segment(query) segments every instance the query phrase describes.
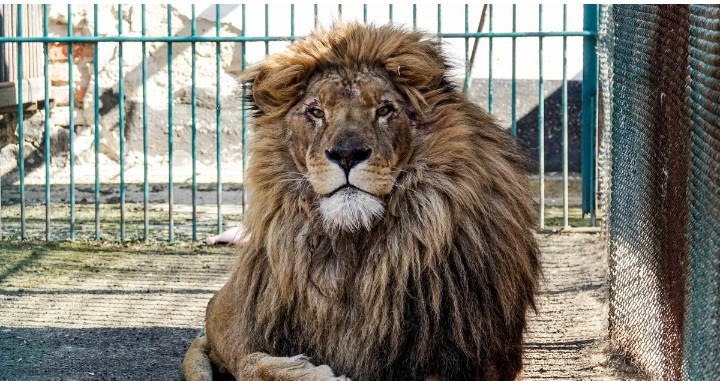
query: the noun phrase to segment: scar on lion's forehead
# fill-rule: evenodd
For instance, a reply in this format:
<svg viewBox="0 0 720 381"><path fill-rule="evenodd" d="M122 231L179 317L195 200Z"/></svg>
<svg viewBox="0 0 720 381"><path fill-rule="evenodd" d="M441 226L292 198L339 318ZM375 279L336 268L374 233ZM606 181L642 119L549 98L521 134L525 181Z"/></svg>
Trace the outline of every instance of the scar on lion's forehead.
<svg viewBox="0 0 720 381"><path fill-rule="evenodd" d="M317 92L321 93L326 92L339 95L348 100L355 100L365 96L373 94L377 90L386 90L387 86L384 82L388 80L380 74L372 71L365 71L352 73L348 73L333 71L326 71L319 74L309 81L307 87L310 92ZM369 89L375 89L376 90L367 91Z"/></svg>
<svg viewBox="0 0 720 381"><path fill-rule="evenodd" d="M343 95L348 98L352 99L356 98L360 95L360 91L358 87L354 86L350 86L352 87L345 87L343 91Z"/></svg>

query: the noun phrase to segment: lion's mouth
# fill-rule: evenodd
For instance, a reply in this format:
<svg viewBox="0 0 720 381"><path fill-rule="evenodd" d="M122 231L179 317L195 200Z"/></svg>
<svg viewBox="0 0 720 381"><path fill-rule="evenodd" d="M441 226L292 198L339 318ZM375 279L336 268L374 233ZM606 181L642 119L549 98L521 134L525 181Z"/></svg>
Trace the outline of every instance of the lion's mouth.
<svg viewBox="0 0 720 381"><path fill-rule="evenodd" d="M383 215L385 209L382 201L372 194L357 187L350 184L345 184L326 195L320 201L319 208L325 224L326 229L330 231L339 230L353 232L360 229L369 230L376 219Z"/></svg>
<svg viewBox="0 0 720 381"><path fill-rule="evenodd" d="M355 191L365 193L371 196L375 197L375 195L356 186L349 183L347 183L341 186L340 186L334 190L329 193L325 194L324 197L328 198L333 196L339 192L342 191L346 191L351 192Z"/></svg>

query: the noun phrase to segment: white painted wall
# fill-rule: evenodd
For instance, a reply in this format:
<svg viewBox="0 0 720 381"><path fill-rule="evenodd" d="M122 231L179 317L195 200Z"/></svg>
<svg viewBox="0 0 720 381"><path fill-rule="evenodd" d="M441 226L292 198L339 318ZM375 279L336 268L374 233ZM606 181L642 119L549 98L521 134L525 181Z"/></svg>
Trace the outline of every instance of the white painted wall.
<svg viewBox="0 0 720 381"><path fill-rule="evenodd" d="M246 5L247 36L261 36L265 35L264 12L266 1L269 8L269 35L290 36L290 4L295 3L295 35L301 36L311 32L314 23L313 4L318 3L320 24L326 26L339 19L337 2L325 0L308 1L290 0L249 1ZM437 31L437 1L392 1L394 23L412 27L412 3L417 4L417 21L418 29L433 33ZM538 78L538 38L517 38L517 79ZM544 39L544 79L562 79L562 37L549 37ZM495 38L493 45L493 78L511 78L511 38ZM442 3L442 31L461 33L465 29L464 2L446 1ZM517 31L538 31L538 3L525 2L517 5ZM582 37L567 38L568 78L578 77L582 69ZM494 5L493 31L512 31L512 3L499 2ZM543 4L543 30L562 31L562 4ZM241 5L221 5L221 18L226 30L242 30ZM488 77L488 39L483 38L478 45L478 51L472 72L475 79ZM456 75L464 74L464 52L465 40L461 39L446 39L446 46L457 67ZM390 2L370 0L368 4L368 21L379 24L388 23L388 6ZM363 1L346 1L342 3L342 21L354 20L363 21ZM582 30L582 3L567 3L568 30ZM247 43L247 59L250 64L261 60L265 52L265 44L261 42ZM483 4L479 2L469 2L469 31L476 31L479 22ZM215 4L196 4L196 15L212 22L215 18ZM164 20L165 14L161 7L149 6L148 20ZM191 3L180 2L172 5L189 19L191 12ZM282 50L288 42L270 42L269 47L271 53ZM51 13L65 14L66 4L56 4L51 7ZM139 13L136 21L132 20L125 32L133 33L132 25L139 22ZM84 12L91 13L91 7L78 4L74 9L87 8ZM103 29L113 29L116 25L102 25ZM489 19L487 19L483 31L488 31ZM215 31L210 31L205 35L212 35ZM469 45L472 49L472 38Z"/></svg>
<svg viewBox="0 0 720 381"><path fill-rule="evenodd" d="M307 34L314 27L313 4L317 2L319 9L318 13L321 25L328 25L338 18L338 2L324 1L298 1L277 0L269 2L269 35L290 35L290 4L295 2L295 35L300 36ZM393 2L393 19L395 23L412 27L412 4L417 3L417 28L433 33L437 31L437 2L423 1ZM517 78L522 79L538 78L538 38L517 38ZM562 37L549 37L544 39L544 79L562 79ZM511 38L495 38L493 44L493 78L511 78L511 63L512 55ZM441 23L443 32L464 32L464 2L443 2ZM264 17L264 2L257 1L246 4L247 36L261 36L265 34ZM517 31L538 31L538 4L517 4ZM568 78L579 77L582 69L582 37L567 38ZM512 31L512 5L508 3L493 4L493 31ZM563 4L543 4L543 30L562 31ZM472 72L474 78L485 78L488 74L488 39L483 38L480 42ZM388 2L368 1L368 21L380 24L388 22ZM464 39L447 39L446 44L449 53L459 67L458 76L464 72ZM582 3L567 4L567 30L582 30ZM242 28L240 5L221 5L222 22L231 24L238 29ZM354 20L363 21L363 2L346 2L342 6L342 21ZM265 44L261 42L247 43L247 60L251 63L262 59L265 52ZM469 6L469 31L475 31L479 22L483 4L479 2L471 2ZM197 14L210 20L215 18L214 5L199 5L195 6ZM268 45L271 53L281 50L288 44L284 42L273 42ZM190 4L174 5L185 14L190 16ZM490 18L486 18L484 31L488 30ZM471 50L473 40L469 43Z"/></svg>

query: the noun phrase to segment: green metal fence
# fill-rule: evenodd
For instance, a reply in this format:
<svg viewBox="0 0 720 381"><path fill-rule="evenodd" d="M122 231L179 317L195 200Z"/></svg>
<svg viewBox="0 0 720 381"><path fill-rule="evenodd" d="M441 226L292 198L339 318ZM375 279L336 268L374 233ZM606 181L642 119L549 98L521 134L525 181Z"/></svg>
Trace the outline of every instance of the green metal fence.
<svg viewBox="0 0 720 381"><path fill-rule="evenodd" d="M122 5L117 6L118 18L117 35L101 36L98 32L98 5L94 5L93 36L74 35L71 4L67 6L67 36L49 36L47 4L42 6L43 36L23 36L23 5L17 5L17 35L0 37L0 44L18 44L18 99L23 99L22 70L24 61L23 46L32 43L41 43L44 51L44 164L45 168L44 195L44 238L52 241L51 230L59 228L51 225L51 198L52 174L50 170L51 149L49 128L51 104L48 53L48 43L68 44L68 69L70 117L69 149L68 238L77 238L75 166L75 153L73 70L73 44L81 43L102 44L118 44L118 90L120 175L119 180L119 225L116 237L123 241L130 239L148 240L150 227L148 156L149 134L146 84L148 67L146 45L150 43L167 43L167 68L173 68L173 45L190 42L192 51L191 115L192 195L191 239L198 240L196 160L198 147L196 124L196 43L215 43L215 82L220 83L221 68L220 51L222 43L240 43L242 51L241 70L246 68L246 44L263 43L267 55L270 41L295 41L295 5L290 5L290 35L274 36L269 34L270 17L267 4L264 9L265 35L255 36L245 35L246 5L241 4L242 29L240 34L233 36L221 35L221 7L215 4L215 36L197 35L195 8L193 4L190 35L173 35L172 5L167 5L167 35L147 35L145 5L141 7L141 35L128 35L123 29ZM469 86L470 41L481 39L489 39L488 57L489 61L487 110L494 112L492 67L494 38L512 39L511 133L517 134L516 40L520 38L539 40L538 102L539 190L539 229L545 229L545 169L544 164L545 124L544 115L545 93L542 63L544 59L543 40L557 37L563 41L563 71L562 84L563 228L570 228L568 216L568 87L566 50L568 38L582 38L584 42L584 63L582 101L582 212L590 214L593 227L596 207L596 170L595 165L597 110L597 56L595 51L597 31L597 5L584 5L584 29L575 31L567 30L567 6L563 6L563 30L543 30L543 5L538 5L538 30L530 32L518 32L516 28L516 6L512 5L512 31L493 31L493 5L488 6L489 31L470 32L470 9L464 5L464 33L445 33L442 27L443 5L437 4L437 29L433 31L440 39L464 39L465 89ZM128 237L126 207L125 121L123 46L128 43L140 43L142 47L141 73L143 94L142 111L143 162L144 178L142 186L143 202L142 228L135 237ZM174 194L176 183L173 175L174 159L174 133L173 70L167 70L167 148L168 152L167 213L167 240L175 241ZM5 204L19 204L19 228L16 234L7 233L5 224L0 220L0 233L6 239L28 239L26 208L24 133L24 106L21 102L17 107L19 152L17 165L19 201L7 200ZM223 171L221 153L223 143L221 86L216 86L215 101L216 206L215 231L223 231ZM94 141L95 179L93 186L94 228L90 238L101 239L101 213L99 150L99 87L94 80L94 123L93 127ZM248 128L246 114L243 106L241 128L243 151ZM417 5L406 4L412 7L412 29L417 29ZM387 22L394 23L394 5L387 6ZM98 78L98 48L94 52L93 75ZM313 8L315 26L321 21L316 3ZM337 4L337 19L342 20L343 4ZM363 21L368 22L368 4L363 6ZM243 154L242 164L243 174L247 157Z"/></svg>

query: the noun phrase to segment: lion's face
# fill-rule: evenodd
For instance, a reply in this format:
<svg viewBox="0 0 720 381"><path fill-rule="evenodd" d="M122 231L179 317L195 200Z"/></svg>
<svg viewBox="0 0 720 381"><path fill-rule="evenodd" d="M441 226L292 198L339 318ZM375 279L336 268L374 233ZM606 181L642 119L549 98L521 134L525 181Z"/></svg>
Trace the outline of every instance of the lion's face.
<svg viewBox="0 0 720 381"><path fill-rule="evenodd" d="M392 83L380 73L371 71L349 72L332 70L316 74L311 80L301 98L290 110L285 118L291 133L291 152L296 165L309 181L319 200L319 208L327 227L351 231L361 228L369 229L375 220L384 213L383 198L393 191L395 180L410 153L414 127L417 122L413 110L394 88Z"/></svg>

